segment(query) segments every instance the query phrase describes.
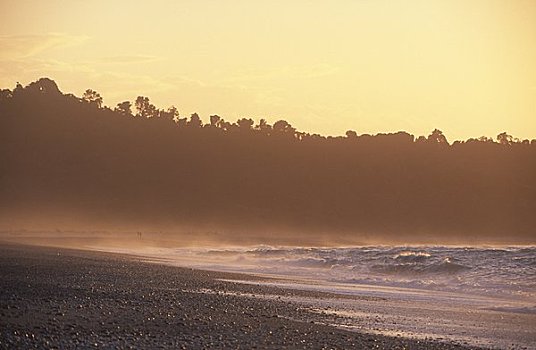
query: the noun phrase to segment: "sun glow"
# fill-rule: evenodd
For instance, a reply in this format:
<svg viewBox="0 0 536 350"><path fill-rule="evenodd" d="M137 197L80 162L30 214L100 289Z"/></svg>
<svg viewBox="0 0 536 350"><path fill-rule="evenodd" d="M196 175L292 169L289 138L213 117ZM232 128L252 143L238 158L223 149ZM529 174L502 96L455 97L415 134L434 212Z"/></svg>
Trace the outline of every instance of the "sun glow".
<svg viewBox="0 0 536 350"><path fill-rule="evenodd" d="M77 94L90 87L100 92L109 106L144 95L163 108L175 104L184 116L197 111L205 120L211 114L219 114L231 120L241 117L265 117L271 122L282 117L302 131L336 135L352 129L362 134L403 130L420 135L439 127L451 139L496 135L503 130L522 138L534 138L536 130L536 3L532 1L354 1L325 2L321 1L267 2L236 1L220 2L205 1L107 2L98 0L90 2L53 0L45 2L27 1L3 1L0 5L0 85L12 88L17 81L25 84L47 75L57 81L63 90Z"/></svg>

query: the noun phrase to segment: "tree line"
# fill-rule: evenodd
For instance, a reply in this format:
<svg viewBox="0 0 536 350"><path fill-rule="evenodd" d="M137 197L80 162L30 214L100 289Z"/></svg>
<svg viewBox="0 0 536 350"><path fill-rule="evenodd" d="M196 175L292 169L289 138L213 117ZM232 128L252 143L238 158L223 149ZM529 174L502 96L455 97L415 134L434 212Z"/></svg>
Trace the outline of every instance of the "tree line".
<svg viewBox="0 0 536 350"><path fill-rule="evenodd" d="M175 106L159 109L147 97L139 96L133 103L125 101L112 108L104 106L102 97L95 90L86 90L82 97L62 93L54 81L44 78L23 87L19 84L12 90L0 90L0 158L2 165L0 183L0 217L37 216L57 217L64 213L104 223L171 227L185 225L217 230L278 233L295 232L326 237L343 237L366 241L376 237L410 239L474 239L531 241L535 239L536 220L533 214L536 207L536 140L520 140L504 132L493 138L483 137L450 143L440 130L434 130L427 136L414 136L405 132L371 135L348 131L345 136L332 137L300 132L284 119L269 124L265 119L242 118L231 123L213 114L205 124L196 112L188 118L181 116Z"/></svg>

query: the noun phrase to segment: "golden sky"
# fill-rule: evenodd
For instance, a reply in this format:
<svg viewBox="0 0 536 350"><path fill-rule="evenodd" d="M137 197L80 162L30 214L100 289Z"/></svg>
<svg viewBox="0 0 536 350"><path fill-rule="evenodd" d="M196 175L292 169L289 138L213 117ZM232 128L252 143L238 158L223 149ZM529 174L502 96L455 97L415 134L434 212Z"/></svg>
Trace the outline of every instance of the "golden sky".
<svg viewBox="0 0 536 350"><path fill-rule="evenodd" d="M233 121L240 117L266 118L270 121L285 119L302 131L338 136L351 128L360 134L404 130L418 135L427 134L434 128L442 129L450 140L498 134L504 130L520 138L536 138L536 0L392 0L285 0L155 0L151 1L101 0L0 0L0 88L13 88L17 80L24 84L45 76L56 80L63 91L80 95L87 88L98 90L108 106L143 95L162 108L175 104L183 116L198 112L206 121L211 113Z"/></svg>

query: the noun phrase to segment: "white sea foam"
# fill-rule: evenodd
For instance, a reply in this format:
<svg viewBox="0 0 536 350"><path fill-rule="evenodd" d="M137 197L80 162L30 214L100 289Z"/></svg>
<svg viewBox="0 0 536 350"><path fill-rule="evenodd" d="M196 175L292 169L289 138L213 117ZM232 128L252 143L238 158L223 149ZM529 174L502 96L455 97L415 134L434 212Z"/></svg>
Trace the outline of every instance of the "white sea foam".
<svg viewBox="0 0 536 350"><path fill-rule="evenodd" d="M492 348L535 349L536 337L533 327L536 315L536 247L483 248L469 247L381 247L307 248L262 246L258 247L218 248L146 248L142 250L112 249L119 252L142 255L157 262L202 269L260 274L281 278L269 280L248 280L241 283L263 284L286 288L354 295L359 302L349 298L324 297L313 300L292 300L325 314L334 314L333 325L366 332L453 341Z"/></svg>
<svg viewBox="0 0 536 350"><path fill-rule="evenodd" d="M264 274L302 278L326 283L361 284L453 292L475 295L490 296L526 301L536 305L536 247L483 248L479 247L409 247L405 246L393 247L376 246L333 248L262 247L214 248L154 248L144 253L154 257L164 258L179 265L216 270Z"/></svg>

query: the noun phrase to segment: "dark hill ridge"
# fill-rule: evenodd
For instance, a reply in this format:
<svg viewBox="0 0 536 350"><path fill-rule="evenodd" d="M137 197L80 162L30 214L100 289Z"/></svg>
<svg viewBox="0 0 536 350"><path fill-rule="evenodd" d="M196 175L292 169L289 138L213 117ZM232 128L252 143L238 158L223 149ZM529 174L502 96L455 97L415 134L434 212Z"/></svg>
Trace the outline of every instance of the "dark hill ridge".
<svg viewBox="0 0 536 350"><path fill-rule="evenodd" d="M237 232L299 232L314 235L320 233L328 240L353 239L360 241L389 237L409 241L430 240L450 242L460 238L469 241L536 242L536 141L519 141L504 133L497 136L497 142L484 138L449 144L442 133L436 129L428 138L414 136L404 132L362 136L350 130L345 137L325 137L298 132L284 120L270 125L263 120L256 124L250 118L231 123L212 115L208 124L203 124L196 113L187 119L179 116L176 109L160 110L143 97L136 99L134 115L129 101L121 103L113 110L102 105L102 97L89 89L82 98L62 94L52 80L42 79L30 85L0 92L0 220L13 227L34 222L54 228L70 222L70 217L101 227L108 225L169 228L186 226Z"/></svg>

